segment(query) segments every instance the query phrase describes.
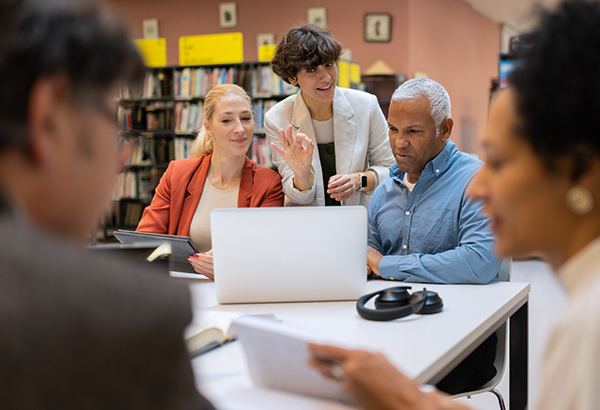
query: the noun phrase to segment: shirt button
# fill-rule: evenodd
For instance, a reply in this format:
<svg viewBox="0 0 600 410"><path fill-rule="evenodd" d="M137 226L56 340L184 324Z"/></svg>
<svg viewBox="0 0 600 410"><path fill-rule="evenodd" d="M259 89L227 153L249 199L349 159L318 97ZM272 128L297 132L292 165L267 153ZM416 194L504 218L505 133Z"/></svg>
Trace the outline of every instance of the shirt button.
<svg viewBox="0 0 600 410"><path fill-rule="evenodd" d="M388 279L393 281L394 279L394 277L388 277L390 278Z"/></svg>
<svg viewBox="0 0 600 410"><path fill-rule="evenodd" d="M409 216L410 215L410 211L406 211L405 214L405 215Z"/></svg>
<svg viewBox="0 0 600 410"><path fill-rule="evenodd" d="M405 243L403 246L403 249L407 249L407 245Z"/></svg>
<svg viewBox="0 0 600 410"><path fill-rule="evenodd" d="M439 169L436 169L436 173L439 173L440 172Z"/></svg>
<svg viewBox="0 0 600 410"><path fill-rule="evenodd" d="M329 155L333 155L334 153L334 149L331 147L327 147L327 149L326 150Z"/></svg>

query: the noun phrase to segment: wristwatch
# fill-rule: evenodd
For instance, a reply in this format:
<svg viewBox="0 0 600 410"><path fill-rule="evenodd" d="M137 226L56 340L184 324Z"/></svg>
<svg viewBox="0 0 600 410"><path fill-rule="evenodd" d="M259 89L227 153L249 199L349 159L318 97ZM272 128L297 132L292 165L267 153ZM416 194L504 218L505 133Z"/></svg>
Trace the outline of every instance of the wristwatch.
<svg viewBox="0 0 600 410"><path fill-rule="evenodd" d="M363 173L359 172L358 174L360 178L360 189L358 190L362 191L366 189L368 184L368 180L366 175Z"/></svg>

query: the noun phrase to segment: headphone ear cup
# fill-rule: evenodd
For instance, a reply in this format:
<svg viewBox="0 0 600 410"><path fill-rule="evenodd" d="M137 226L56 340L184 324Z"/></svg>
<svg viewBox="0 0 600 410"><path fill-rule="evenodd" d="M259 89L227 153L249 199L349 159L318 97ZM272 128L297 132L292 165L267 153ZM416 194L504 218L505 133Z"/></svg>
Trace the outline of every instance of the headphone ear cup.
<svg viewBox="0 0 600 410"><path fill-rule="evenodd" d="M398 286L396 287L390 288L382 290L376 297L374 302L376 309L381 309L399 307L404 306L409 304L411 300L411 294L407 291L411 287L403 286Z"/></svg>
<svg viewBox="0 0 600 410"><path fill-rule="evenodd" d="M426 301L422 308L417 312L420 314L432 314L441 312L443 308L443 302L440 296L435 292L424 289L424 291L419 291L414 293L413 295L419 294L423 295L423 292L426 292Z"/></svg>

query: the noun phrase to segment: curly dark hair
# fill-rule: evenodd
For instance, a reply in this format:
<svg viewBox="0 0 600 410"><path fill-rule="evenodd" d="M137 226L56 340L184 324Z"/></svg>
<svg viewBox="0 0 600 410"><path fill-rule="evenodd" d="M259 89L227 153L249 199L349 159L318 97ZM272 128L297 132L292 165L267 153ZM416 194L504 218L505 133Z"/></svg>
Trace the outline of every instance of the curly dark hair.
<svg viewBox="0 0 600 410"><path fill-rule="evenodd" d="M43 76L63 73L68 78L73 96L79 101L92 101L102 98L109 89L120 81L128 82L144 80L145 68L140 56L130 39L124 25L95 2L86 0L0 0L0 151L12 147L24 147L27 143L27 114L29 97L33 86L37 79Z"/></svg>
<svg viewBox="0 0 600 410"><path fill-rule="evenodd" d="M574 180L589 167L591 156L600 156L600 139L597 116L600 112L600 3L582 0L563 1L554 11L541 11L541 23L532 34L533 44L525 53L523 60L511 76L510 82L516 94L518 112L521 118L520 133L540 156L549 170L555 170L557 158L572 158L574 165L571 176Z"/></svg>
<svg viewBox="0 0 600 410"><path fill-rule="evenodd" d="M276 48L275 54L271 62L273 70L281 79L289 83L289 78L295 78L301 69L311 69L321 65L337 61L341 55L342 47L340 43L331 36L330 30L314 24L306 24L306 25L294 27L286 34Z"/></svg>

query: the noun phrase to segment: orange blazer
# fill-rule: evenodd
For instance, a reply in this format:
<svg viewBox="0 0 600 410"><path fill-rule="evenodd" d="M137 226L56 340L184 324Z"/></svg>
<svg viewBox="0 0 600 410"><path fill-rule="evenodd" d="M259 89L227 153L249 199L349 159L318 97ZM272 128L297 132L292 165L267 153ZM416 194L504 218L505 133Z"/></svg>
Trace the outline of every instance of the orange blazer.
<svg viewBox="0 0 600 410"><path fill-rule="evenodd" d="M189 236L190 225L201 197L205 181L210 165L211 155L206 155L199 158L191 158L172 161L169 165L158 185L151 203L145 210L137 227L136 231L176 235ZM283 206L284 198L281 185L281 178L278 172L267 168L258 166L255 162L246 157L242 172L238 200L238 207L272 207Z"/></svg>

